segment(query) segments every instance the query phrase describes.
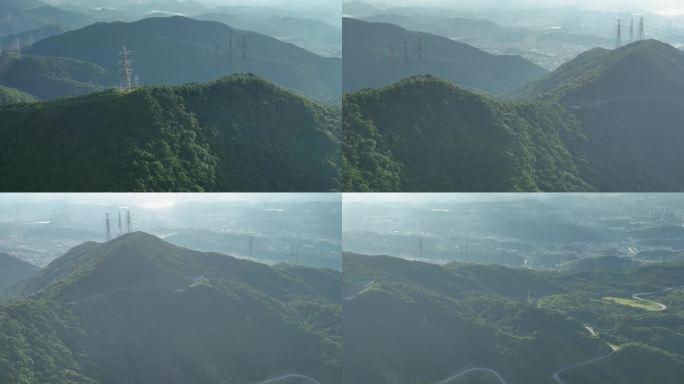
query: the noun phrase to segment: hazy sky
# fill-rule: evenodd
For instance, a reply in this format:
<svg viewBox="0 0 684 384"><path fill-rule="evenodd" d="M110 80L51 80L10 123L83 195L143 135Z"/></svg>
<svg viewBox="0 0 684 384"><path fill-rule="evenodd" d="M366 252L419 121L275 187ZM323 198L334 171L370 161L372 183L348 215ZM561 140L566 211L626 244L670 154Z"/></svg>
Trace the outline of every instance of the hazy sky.
<svg viewBox="0 0 684 384"><path fill-rule="evenodd" d="M66 203L80 203L109 205L114 204L125 206L136 206L153 209L170 207L182 202L197 201L243 201L249 204L253 204L284 201L298 202L321 201L336 201L341 200L341 195L334 193L293 193L289 194L279 193L7 193L0 195L0 209L5 205L10 205L20 203L60 201Z"/></svg>
<svg viewBox="0 0 684 384"><path fill-rule="evenodd" d="M541 194L537 193L376 193L368 194L358 193L356 194L344 194L343 203L345 205L359 203L377 203L390 202L395 203L418 204L429 202L457 202L480 201L523 200L534 199L542 200L562 199L566 194L550 193ZM618 198L625 195L618 193L606 193L594 194L587 193L583 194L574 194L571 196L590 196L594 198Z"/></svg>
<svg viewBox="0 0 684 384"><path fill-rule="evenodd" d="M609 10L616 9L635 9L653 11L684 11L684 2L681 0L390 0L366 0L367 3L379 6L418 6L422 5L429 6L435 6L455 8L461 6L474 7L472 6L487 7L535 7L580 6L584 8Z"/></svg>

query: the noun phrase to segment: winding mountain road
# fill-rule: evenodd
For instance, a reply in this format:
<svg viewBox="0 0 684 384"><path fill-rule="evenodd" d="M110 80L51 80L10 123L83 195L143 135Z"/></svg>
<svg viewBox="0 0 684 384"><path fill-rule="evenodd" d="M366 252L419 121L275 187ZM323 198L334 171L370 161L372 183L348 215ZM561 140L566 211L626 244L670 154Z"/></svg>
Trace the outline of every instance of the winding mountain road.
<svg viewBox="0 0 684 384"><path fill-rule="evenodd" d="M591 359L556 371L553 375L553 379L559 384L567 384L560 376L561 373L583 366L591 364L607 358L613 355L618 349L617 347L613 345L606 342L612 350L608 353ZM595 332L589 331L593 334Z"/></svg>
<svg viewBox="0 0 684 384"><path fill-rule="evenodd" d="M553 379L559 384L566 384L564 380L560 377L561 373L600 361L608 358L618 351L618 347L605 341L606 340L600 339L603 341L610 347L611 351L608 353L568 367L556 371L553 375ZM668 292L675 289L684 288L684 286L680 286L678 287L673 287L667 288L657 291L633 294L632 297L636 300L642 301L658 307L655 311L663 311L667 309L667 305L646 299L641 296L648 296L664 292ZM590 326L585 324L584 327L594 337L600 338L597 332Z"/></svg>
<svg viewBox="0 0 684 384"><path fill-rule="evenodd" d="M298 374L287 374L273 378L268 379L257 383L258 384L273 384L290 379L302 379L298 382L312 384L322 384L317 380L309 376Z"/></svg>
<svg viewBox="0 0 684 384"><path fill-rule="evenodd" d="M480 367L476 367L474 368L467 369L455 375L449 377L437 383L438 384L447 384L451 381L469 374L475 372L484 372L489 373L496 377L501 384L508 384L499 373L493 369Z"/></svg>
<svg viewBox="0 0 684 384"><path fill-rule="evenodd" d="M661 303L660 303L650 300L642 298L641 296L647 296L659 293L662 291L654 291L656 292L639 293L632 295L632 298L646 303L654 305L658 307L659 308L654 310L657 311L663 311L667 309L667 306Z"/></svg>

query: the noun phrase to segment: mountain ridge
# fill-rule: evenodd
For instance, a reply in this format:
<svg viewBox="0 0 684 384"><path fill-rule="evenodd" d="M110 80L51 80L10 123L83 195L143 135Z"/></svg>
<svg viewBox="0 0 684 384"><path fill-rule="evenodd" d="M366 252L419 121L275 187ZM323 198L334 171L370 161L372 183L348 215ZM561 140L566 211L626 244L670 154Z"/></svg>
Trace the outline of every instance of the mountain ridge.
<svg viewBox="0 0 684 384"><path fill-rule="evenodd" d="M244 191L337 190L337 142L339 113L337 109L304 98L253 75L236 74L212 83L177 86L146 86L131 91L111 90L91 95L27 105L11 105L0 108L0 114L7 123L0 129L7 138L3 143L6 147L0 160L0 178L5 189L19 190L164 191L199 190ZM56 158L57 153L64 153L64 145L70 148L70 156ZM97 130L90 129L97 121L101 122Z"/></svg>
<svg viewBox="0 0 684 384"><path fill-rule="evenodd" d="M385 86L413 75L432 74L453 82L467 88L480 90L492 94L503 94L545 74L546 70L518 56L498 56L490 54L469 45L457 42L444 37L422 32L409 31L393 24L368 22L350 18L343 18L343 41L344 53L343 68L343 89L348 92L371 87ZM431 52L441 52L437 56Z"/></svg>
<svg viewBox="0 0 684 384"><path fill-rule="evenodd" d="M75 247L49 265L37 276L26 281L11 297L0 305L0 335L12 338L36 336L31 332L42 332L46 337L41 350L33 349L34 344L13 344L0 346L0 352L36 358L37 365L21 371L19 361L10 360L13 365L0 373L14 379L24 371L34 375L36 382L44 382L47 376L54 383L122 383L143 381L149 383L175 383L258 382L280 374L296 372L330 383L340 383L339 295L330 294L339 288L340 271L281 265L277 268L212 252L200 252L172 245L150 234L134 231L103 243L88 242ZM34 328L22 327L25 321L36 323ZM45 331L42 327L54 327L58 333Z"/></svg>
<svg viewBox="0 0 684 384"><path fill-rule="evenodd" d="M141 84L161 84L176 85L193 82L207 82L238 72L253 72L280 85L321 101L339 99L341 59L337 58L327 58L319 56L295 45L256 32L237 30L220 22L193 19L180 16L167 17L152 17L132 22L100 22L55 36L48 37L26 48L25 52L32 55L64 57L98 65L107 69L108 77L102 86L115 86L118 82L119 59L118 55L124 45L132 52L134 74L139 75ZM233 56L229 56L228 39L231 35L233 39Z"/></svg>

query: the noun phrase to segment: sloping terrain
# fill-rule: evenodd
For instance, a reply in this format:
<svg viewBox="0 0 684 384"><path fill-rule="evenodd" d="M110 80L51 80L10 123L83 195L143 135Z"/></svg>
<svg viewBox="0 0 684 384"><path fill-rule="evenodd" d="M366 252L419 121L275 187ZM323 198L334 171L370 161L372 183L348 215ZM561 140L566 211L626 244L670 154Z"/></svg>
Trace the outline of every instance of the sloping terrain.
<svg viewBox="0 0 684 384"><path fill-rule="evenodd" d="M364 88L386 86L413 75L431 74L452 82L462 87L473 89L496 95L508 93L533 80L539 79L548 72L544 69L518 56L499 56L490 54L468 45L439 36L421 32L409 31L392 24L367 22L346 17L343 21L343 91L354 91Z"/></svg>
<svg viewBox="0 0 684 384"><path fill-rule="evenodd" d="M586 154L587 162L580 168L584 179L601 191L680 191L684 189L684 176L672 170L684 167L684 157L679 149L684 142L684 131L680 130L684 117L684 53L674 47L655 40L639 41L615 50L597 49L584 53L537 82L533 82L516 93L518 97L556 100L565 105L579 120L587 140L578 150Z"/></svg>
<svg viewBox="0 0 684 384"><path fill-rule="evenodd" d="M161 18L150 18L128 23L122 22L96 23L83 28L43 39L25 50L28 54L40 56L63 57L94 64L106 69L108 76L100 85L110 87L119 85L119 53L124 45L132 52L133 69L141 84L165 84L169 85L211 81L236 72L254 73L275 83L321 101L339 100L341 59L321 57L296 46L259 33L235 29L219 22L198 20L177 16Z"/></svg>
<svg viewBox="0 0 684 384"><path fill-rule="evenodd" d="M367 256L345 253L343 257L344 279L344 310L345 370L348 383L393 383L416 382L435 383L453 377L464 382L493 382L495 373L511 384L584 383L632 383L651 382L676 383L684 365L684 346L682 342L684 269L681 264L643 267L627 273L579 273L575 274L514 269L494 265L450 264L442 266L382 256ZM631 300L637 302L646 300L659 304L655 310L620 304ZM653 361L655 366L640 364L644 361ZM471 371L482 375L463 376Z"/></svg>
<svg viewBox="0 0 684 384"><path fill-rule="evenodd" d="M251 383L284 374L305 375L327 383L340 383L340 272L283 265L272 267L215 253L202 253L174 246L145 233L130 233L106 243L86 243L73 249L54 261L35 277L16 287L9 301L0 306L0 336L15 342L0 347L6 369L0 371L15 382L38 383L49 381L53 383L215 383L220 382ZM37 364L26 364L22 359L39 359Z"/></svg>
<svg viewBox="0 0 684 384"><path fill-rule="evenodd" d="M343 153L344 191L537 191L572 191L593 189L579 177L576 163L582 160L574 157L569 149L583 140L575 120L560 105L540 102L520 103L503 103L459 88L429 75L408 79L386 88L360 91L345 95L343 106Z"/></svg>

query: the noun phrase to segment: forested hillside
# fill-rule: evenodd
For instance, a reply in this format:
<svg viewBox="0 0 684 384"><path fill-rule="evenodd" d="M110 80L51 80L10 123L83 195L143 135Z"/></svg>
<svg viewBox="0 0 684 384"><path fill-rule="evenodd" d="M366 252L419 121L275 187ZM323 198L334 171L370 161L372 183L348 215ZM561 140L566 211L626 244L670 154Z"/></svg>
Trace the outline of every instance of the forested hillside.
<svg viewBox="0 0 684 384"><path fill-rule="evenodd" d="M0 184L4 190L21 191L324 191L338 190L339 136L339 109L322 105L289 92L253 75L236 75L211 83L180 86L150 86L129 91L111 90L86 96L33 104L23 104L0 107L0 135Z"/></svg>
<svg viewBox="0 0 684 384"><path fill-rule="evenodd" d="M677 265L643 267L626 273L587 273L577 274L535 271L494 266L453 263L441 266L382 256L369 257L347 253L343 255L344 281L344 311L345 369L349 383L434 383L456 376L465 382L476 377L494 379L482 369L493 370L511 384L535 384L558 383L554 375L567 383L640 383L649 382L676 383L684 368L684 346L681 329L684 322L684 312L682 307L684 267ZM658 366L645 368L640 361L651 361ZM651 304L632 296L650 299ZM594 364L580 364L596 359Z"/></svg>
<svg viewBox="0 0 684 384"><path fill-rule="evenodd" d="M584 53L541 80L530 84L516 93L517 97L556 100L566 106L579 120L587 140L579 149L586 154L587 161L581 169L583 177L591 184L603 191L684 191L684 175L671 170L684 167L684 157L679 149L684 143L684 133L681 129L681 123L684 119L684 52L664 43L654 40L646 40L633 43L615 50L597 49Z"/></svg>
<svg viewBox="0 0 684 384"><path fill-rule="evenodd" d="M251 383L286 374L300 374L328 383L341 383L340 272L283 265L272 267L219 254L197 252L171 245L145 233L130 233L106 243L86 243L73 249L49 265L39 274L16 288L10 298L0 305L0 337L7 342L0 343L0 375L9 383L200 383Z"/></svg>
<svg viewBox="0 0 684 384"><path fill-rule="evenodd" d="M575 119L558 104L537 102L519 103L504 103L459 88L450 83L431 76L421 76L408 79L386 88L367 90L346 94L343 103L343 157L344 191L572 191L593 189L578 176L577 164L581 159L574 156L569 149L584 140Z"/></svg>
<svg viewBox="0 0 684 384"><path fill-rule="evenodd" d="M340 59L321 57L296 46L258 33L235 29L219 22L198 20L178 16L159 18L149 18L133 22L96 23L83 28L43 39L24 50L29 55L66 58L103 68L107 71L101 79L94 80L90 83L97 86L110 87L119 86L119 54L124 44L132 53L133 69L141 84L159 84L176 85L191 82L204 82L211 81L236 72L253 73L307 96L323 101L339 100L341 86ZM43 68L32 68L31 78L48 77L52 73ZM38 87L46 94L51 89L30 82L29 86ZM71 96L72 93L64 92L59 96ZM60 78L68 80L72 77Z"/></svg>

